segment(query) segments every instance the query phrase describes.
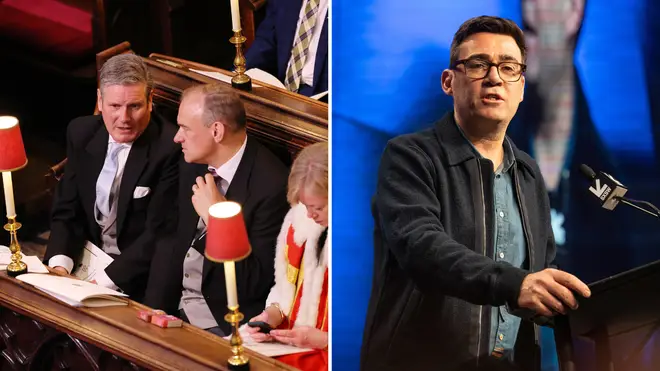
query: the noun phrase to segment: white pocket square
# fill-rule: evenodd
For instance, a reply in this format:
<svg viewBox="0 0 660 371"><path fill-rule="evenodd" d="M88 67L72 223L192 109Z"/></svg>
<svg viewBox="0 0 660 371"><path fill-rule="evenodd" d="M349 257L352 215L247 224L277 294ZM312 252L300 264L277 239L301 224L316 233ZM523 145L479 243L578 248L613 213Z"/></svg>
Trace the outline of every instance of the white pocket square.
<svg viewBox="0 0 660 371"><path fill-rule="evenodd" d="M152 190L148 187L137 186L134 191L133 198L136 199L142 198L148 195L151 191Z"/></svg>

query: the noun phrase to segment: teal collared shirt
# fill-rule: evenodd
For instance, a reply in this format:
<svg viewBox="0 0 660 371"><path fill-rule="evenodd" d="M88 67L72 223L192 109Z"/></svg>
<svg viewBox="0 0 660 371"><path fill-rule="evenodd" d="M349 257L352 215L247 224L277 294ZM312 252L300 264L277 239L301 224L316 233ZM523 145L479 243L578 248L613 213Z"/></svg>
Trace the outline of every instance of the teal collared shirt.
<svg viewBox="0 0 660 371"><path fill-rule="evenodd" d="M493 260L500 262L506 262L521 269L526 258L526 245L519 206L514 187L512 170L515 163L512 146L506 137L503 144L504 150L504 159L499 168L495 170L494 181L494 208L495 214L494 227L494 253ZM489 350L504 353L510 353L514 348L521 319L510 314L504 305L499 307L492 307ZM459 125L459 130L480 158L482 157L465 135Z"/></svg>

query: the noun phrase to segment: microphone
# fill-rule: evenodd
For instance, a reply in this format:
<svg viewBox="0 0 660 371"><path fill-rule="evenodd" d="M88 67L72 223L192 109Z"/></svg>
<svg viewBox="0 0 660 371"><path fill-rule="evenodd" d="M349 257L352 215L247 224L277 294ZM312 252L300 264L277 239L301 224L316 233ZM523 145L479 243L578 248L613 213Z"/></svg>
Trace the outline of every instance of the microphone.
<svg viewBox="0 0 660 371"><path fill-rule="evenodd" d="M598 174L588 166L582 163L579 168L583 175L591 181L591 185L588 190L597 197L599 198L602 207L608 210L613 210L624 197L627 191L626 187L610 175L601 171Z"/></svg>
<svg viewBox="0 0 660 371"><path fill-rule="evenodd" d="M593 183L588 190L600 199L602 207L609 210L613 210L620 202L660 219L660 210L654 205L649 202L636 200L624 197L627 191L626 187L610 175L601 171L598 175L587 165L581 163L579 171ZM652 211L639 206L640 204L649 207Z"/></svg>

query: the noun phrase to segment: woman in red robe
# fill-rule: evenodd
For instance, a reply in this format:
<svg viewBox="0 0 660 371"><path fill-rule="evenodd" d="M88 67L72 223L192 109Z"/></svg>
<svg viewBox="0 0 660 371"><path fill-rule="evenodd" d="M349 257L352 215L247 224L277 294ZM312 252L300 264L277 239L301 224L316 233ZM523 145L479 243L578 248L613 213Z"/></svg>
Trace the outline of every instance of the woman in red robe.
<svg viewBox="0 0 660 371"><path fill-rule="evenodd" d="M288 199L292 206L285 219L278 237L275 264L275 283L268 297L265 310L250 321L263 321L269 323L273 329L269 335L258 332L258 328L247 327L254 341L276 341L304 348L311 348L311 351L277 357L278 360L305 371L328 370L328 256L327 241L328 219L328 143L317 143L302 150L292 165L288 186Z"/></svg>

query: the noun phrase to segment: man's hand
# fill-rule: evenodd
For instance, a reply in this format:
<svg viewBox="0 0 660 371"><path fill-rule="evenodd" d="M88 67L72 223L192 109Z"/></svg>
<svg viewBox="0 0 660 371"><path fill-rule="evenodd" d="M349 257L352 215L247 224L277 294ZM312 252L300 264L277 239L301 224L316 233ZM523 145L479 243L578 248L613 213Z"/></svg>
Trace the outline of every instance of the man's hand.
<svg viewBox="0 0 660 371"><path fill-rule="evenodd" d="M203 220L205 224L208 224L208 210L210 206L216 203L227 200L221 194L217 188L213 175L209 173L203 177L197 177L196 182L192 187L193 194L192 197L192 201L194 208L197 213Z"/></svg>
<svg viewBox="0 0 660 371"><path fill-rule="evenodd" d="M60 275L65 276L69 276L69 274L65 268L61 266L56 266L51 269L55 271Z"/></svg>
<svg viewBox="0 0 660 371"><path fill-rule="evenodd" d="M574 276L566 272L554 269L546 269L539 272L530 274L523 280L518 301L518 306L522 308L528 308L541 315L546 316L553 316L558 313L565 314L567 311L566 306L571 309L577 309L578 305L574 292L586 298L590 297L590 291L587 285Z"/></svg>
<svg viewBox="0 0 660 371"><path fill-rule="evenodd" d="M302 326L300 327L295 327L290 330L272 330L270 334L273 338L280 342L303 348L324 349L328 344L328 333L312 327L306 326Z"/></svg>

